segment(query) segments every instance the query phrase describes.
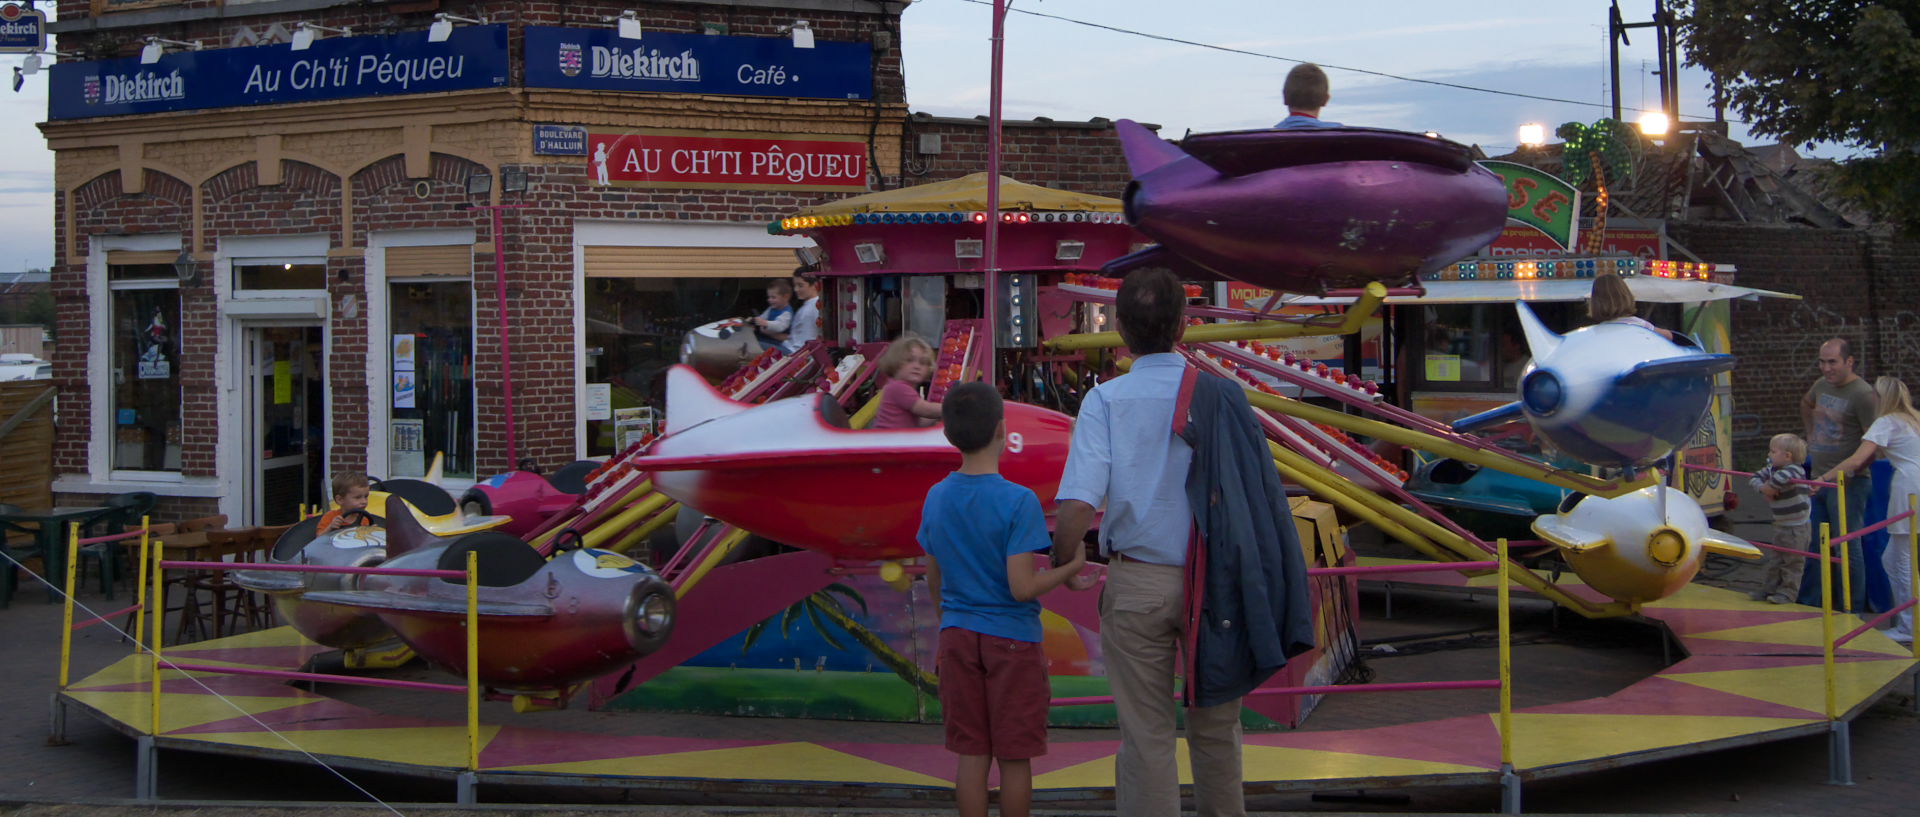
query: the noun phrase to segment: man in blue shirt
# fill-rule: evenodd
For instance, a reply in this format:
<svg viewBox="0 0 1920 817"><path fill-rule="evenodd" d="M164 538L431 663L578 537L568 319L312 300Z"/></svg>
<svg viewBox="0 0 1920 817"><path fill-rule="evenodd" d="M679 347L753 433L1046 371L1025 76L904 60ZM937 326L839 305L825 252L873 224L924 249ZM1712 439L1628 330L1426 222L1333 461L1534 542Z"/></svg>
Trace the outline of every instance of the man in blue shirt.
<svg viewBox="0 0 1920 817"><path fill-rule="evenodd" d="M1301 63L1290 70L1283 87L1283 100L1290 114L1273 127L1277 129L1309 129L1342 127L1341 123L1319 119L1320 110L1330 101L1329 81L1323 70L1314 63Z"/></svg>
<svg viewBox="0 0 1920 817"><path fill-rule="evenodd" d="M1166 269L1145 269L1129 274L1116 295L1118 329L1136 360L1128 374L1100 384L1082 400L1057 498L1054 561L1062 564L1078 550L1098 508L1104 504L1099 549L1110 558L1107 580L1100 604L1102 655L1114 697L1121 739L1115 770L1117 812L1123 817L1160 817L1181 813L1175 747L1177 654L1186 628L1184 575L1193 522L1186 488L1193 451L1173 433L1172 421L1186 361L1172 350L1184 331L1184 289ZM1241 767L1240 699L1187 710L1187 735L1196 803L1200 817L1238 817L1245 814ZM1068 586L1084 589L1077 579Z"/></svg>

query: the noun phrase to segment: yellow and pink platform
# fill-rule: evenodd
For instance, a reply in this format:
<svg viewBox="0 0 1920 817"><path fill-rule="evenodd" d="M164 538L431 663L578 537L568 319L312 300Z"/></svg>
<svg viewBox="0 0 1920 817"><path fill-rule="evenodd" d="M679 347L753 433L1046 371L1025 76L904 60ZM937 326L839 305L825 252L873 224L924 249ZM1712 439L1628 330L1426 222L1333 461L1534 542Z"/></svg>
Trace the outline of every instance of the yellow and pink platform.
<svg viewBox="0 0 1920 817"><path fill-rule="evenodd" d="M1521 779L1540 779L1827 731L1819 609L1752 602L1738 592L1696 584L1643 610L1644 617L1668 628L1685 651L1685 658L1608 696L1515 710L1513 718L1514 766ZM837 794L900 798L944 798L952 783L954 760L940 745L938 727L913 727L926 743L744 738L649 733L652 718L620 715L617 728L632 734L560 731L537 713L482 727L477 783ZM304 751L339 767L450 779L465 770L465 724L367 708L302 690L273 679L171 671L163 674L160 748L306 761ZM1250 792L1496 783L1500 774L1500 744L1495 713L1474 712L1436 720L1367 729L1246 734L1244 775ZM1077 730L1055 729L1050 754L1034 761L1035 787L1041 799L1102 799L1111 795L1116 740L1075 738ZM1837 652L1835 693L1841 718L1851 718L1885 693L1916 665L1909 650L1870 630ZM147 732L149 705L146 656L130 656L64 689L61 699L134 736ZM169 659L291 671L325 650L285 628L169 648ZM1491 589L1494 578L1433 574L1422 583ZM769 718L756 733L777 735L790 727ZM1858 626L1859 618L1836 616L1840 633Z"/></svg>

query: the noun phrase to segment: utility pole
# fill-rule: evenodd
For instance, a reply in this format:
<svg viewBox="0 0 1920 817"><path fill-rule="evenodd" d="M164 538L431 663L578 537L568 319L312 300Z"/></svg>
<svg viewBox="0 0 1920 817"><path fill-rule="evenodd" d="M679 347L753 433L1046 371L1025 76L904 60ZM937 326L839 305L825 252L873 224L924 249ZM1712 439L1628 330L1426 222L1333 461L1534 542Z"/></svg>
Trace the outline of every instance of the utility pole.
<svg viewBox="0 0 1920 817"><path fill-rule="evenodd" d="M1622 44L1631 46L1628 32L1633 29L1654 28L1656 35L1660 100L1660 110L1667 115L1672 127L1677 127L1679 122L1679 80L1678 35L1675 29L1675 19L1663 0L1655 0L1654 19L1646 22L1624 23L1617 0L1613 0L1609 10L1610 68L1612 95L1612 113L1614 119L1624 121L1620 90L1619 48Z"/></svg>

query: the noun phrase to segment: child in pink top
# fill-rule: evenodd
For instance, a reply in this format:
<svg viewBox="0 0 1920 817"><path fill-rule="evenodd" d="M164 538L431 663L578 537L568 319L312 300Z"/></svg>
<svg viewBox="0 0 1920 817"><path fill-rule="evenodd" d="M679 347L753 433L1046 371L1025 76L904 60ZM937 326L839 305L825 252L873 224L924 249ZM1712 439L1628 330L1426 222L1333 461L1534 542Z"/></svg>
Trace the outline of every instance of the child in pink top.
<svg viewBox="0 0 1920 817"><path fill-rule="evenodd" d="M890 343L879 359L878 368L888 378L880 393L880 404L870 429L886 429L917 428L931 424L941 417L941 404L922 399L918 388L926 382L932 371L933 353L930 345L918 336L908 332Z"/></svg>

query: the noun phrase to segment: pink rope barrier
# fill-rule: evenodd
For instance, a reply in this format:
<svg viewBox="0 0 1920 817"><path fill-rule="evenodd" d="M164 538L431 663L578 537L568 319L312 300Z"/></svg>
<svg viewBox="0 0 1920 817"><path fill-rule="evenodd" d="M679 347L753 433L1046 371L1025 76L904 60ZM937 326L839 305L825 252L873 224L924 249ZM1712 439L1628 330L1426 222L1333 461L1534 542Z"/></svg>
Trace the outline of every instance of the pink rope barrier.
<svg viewBox="0 0 1920 817"><path fill-rule="evenodd" d="M1837 563L1840 561L1838 557L1833 556L1821 557L1817 554L1811 551L1797 550L1767 543L1755 542L1750 541L1749 544L1766 549L1803 556L1809 558L1826 558L1829 562Z"/></svg>
<svg viewBox="0 0 1920 817"><path fill-rule="evenodd" d="M1886 528L1896 522L1915 516L1915 511L1906 511L1873 524L1837 537L1832 537L1829 541L1835 544L1852 540L1860 537Z"/></svg>
<svg viewBox="0 0 1920 817"><path fill-rule="evenodd" d="M97 616L88 620L74 624L71 629L77 631L117 616L128 614L143 609L144 604L136 604L126 608Z"/></svg>
<svg viewBox="0 0 1920 817"><path fill-rule="evenodd" d="M1307 571L1309 576L1366 575L1373 574L1400 573L1449 572L1465 570L1496 569L1500 566L1497 561L1464 561L1445 563L1394 565L1371 565L1318 568L1311 568Z"/></svg>
<svg viewBox="0 0 1920 817"><path fill-rule="evenodd" d="M1740 471L1700 465L1689 465L1684 466L1685 470L1692 471L1702 471L1733 476L1753 476L1753 472ZM1837 487L1837 483L1814 480L1791 480L1792 483L1810 485L1820 487Z"/></svg>
<svg viewBox="0 0 1920 817"><path fill-rule="evenodd" d="M368 567L334 567L318 565L303 565L259 563L188 561L160 561L160 568L203 570L251 570L271 572L293 572L430 577L464 579L466 575L465 571L455 570L415 569Z"/></svg>
<svg viewBox="0 0 1920 817"><path fill-rule="evenodd" d="M1383 692L1432 691L1475 689L1499 689L1502 683L1498 679L1483 680L1342 685L1332 686L1278 687L1256 689L1248 693L1245 697L1283 695L1310 695ZM1112 704L1113 696L1088 696L1086 697L1060 698L1050 700L1050 707Z"/></svg>
<svg viewBox="0 0 1920 817"><path fill-rule="evenodd" d="M468 686L350 676L189 663L165 661L165 668L186 671L204 672L332 683L347 685L465 693Z"/></svg>
<svg viewBox="0 0 1920 817"><path fill-rule="evenodd" d="M1879 624L1902 612L1914 607L1917 601L1911 599L1869 621L1852 631L1835 640L1835 647L1842 646L1857 637L1874 628Z"/></svg>
<svg viewBox="0 0 1920 817"><path fill-rule="evenodd" d="M78 539L77 544L85 545L123 541L137 538L142 535L145 531L141 529L136 529L131 531L94 537Z"/></svg>

